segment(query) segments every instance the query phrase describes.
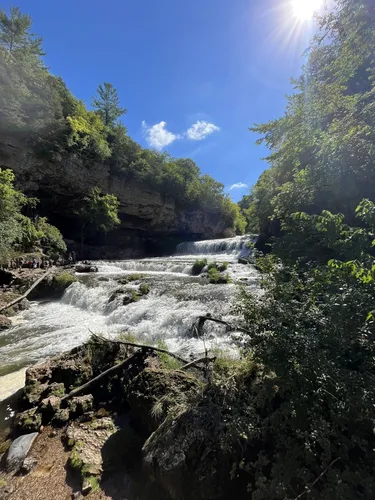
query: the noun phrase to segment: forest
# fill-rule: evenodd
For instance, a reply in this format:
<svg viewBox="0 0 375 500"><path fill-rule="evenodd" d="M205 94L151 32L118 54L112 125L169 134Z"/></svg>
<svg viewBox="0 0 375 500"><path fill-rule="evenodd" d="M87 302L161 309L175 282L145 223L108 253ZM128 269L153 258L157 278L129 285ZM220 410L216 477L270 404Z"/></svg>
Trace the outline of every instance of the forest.
<svg viewBox="0 0 375 500"><path fill-rule="evenodd" d="M224 192L224 186L208 175L202 174L198 166L189 158L174 158L167 153L143 148L129 137L125 125L119 120L127 111L120 106L120 99L114 86L107 82L98 86L89 109L84 102L73 96L61 78L53 75L43 61L44 54L41 37L32 33L32 18L17 7L12 7L8 13L0 9L0 134L3 140L17 141L31 149L36 158L44 162L52 172L56 166L73 157L82 169L89 169L94 164L101 164L103 170L127 183L136 183L158 192L165 198L172 198L179 210L199 209L216 213L228 228L241 234L245 229L245 221L237 205ZM11 206L0 213L0 224L9 237L2 240L3 247L13 232L5 225L8 218L22 230L27 210L18 203L18 212L9 212ZM21 179L12 179L10 173L2 171L0 189L8 190L23 184ZM33 221L38 214L38 206L34 199L34 209L27 212L32 216L28 224L35 225ZM88 212L87 205L78 203L74 207L74 213ZM28 236L24 233L13 242L19 246L19 239L26 240ZM35 175L27 170L23 173L25 178ZM27 242L26 247L32 247L33 241ZM82 198L90 197L90 192L86 192Z"/></svg>

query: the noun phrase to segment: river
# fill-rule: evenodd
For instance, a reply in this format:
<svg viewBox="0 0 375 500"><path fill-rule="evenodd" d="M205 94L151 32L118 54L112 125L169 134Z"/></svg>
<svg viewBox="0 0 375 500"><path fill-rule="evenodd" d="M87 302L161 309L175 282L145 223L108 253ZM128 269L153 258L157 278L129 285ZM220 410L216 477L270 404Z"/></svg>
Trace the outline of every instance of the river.
<svg viewBox="0 0 375 500"><path fill-rule="evenodd" d="M255 269L238 263L238 256L247 250L248 235L228 239L181 243L173 256L135 260L111 261L97 261L98 273L87 275L78 275L79 281L70 286L59 301L32 302L30 309L13 318L13 327L0 333L0 383L8 375L45 358L71 349L88 339L91 331L105 336L114 337L121 332L131 333L138 341L154 344L162 338L170 349L187 355L200 353L204 350L203 341L192 336L192 327L198 316L210 313L214 316L230 322L236 320L233 305L240 283L256 289L258 277ZM113 301L109 300L115 290L119 288L118 278L135 273L142 275L142 280L148 283L150 290L149 294L137 302L123 306L121 295ZM204 278L191 276L193 264L197 258L205 258L210 262L228 262L228 272L232 280L231 284L208 284ZM241 337L238 332L226 333L224 327L209 322L206 327L206 345L211 349L218 348L231 350Z"/></svg>

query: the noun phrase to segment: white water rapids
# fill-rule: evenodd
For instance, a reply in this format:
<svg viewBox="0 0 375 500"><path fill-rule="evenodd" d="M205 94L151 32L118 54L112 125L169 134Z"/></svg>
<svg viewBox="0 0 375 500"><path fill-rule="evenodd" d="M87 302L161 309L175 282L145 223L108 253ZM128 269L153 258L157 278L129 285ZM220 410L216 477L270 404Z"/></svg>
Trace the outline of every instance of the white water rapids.
<svg viewBox="0 0 375 500"><path fill-rule="evenodd" d="M247 244L249 237L223 239L180 244L174 256L168 257L118 261L99 261L95 263L100 272L90 275L79 275L79 281L69 286L60 302L33 302L30 309L13 318L13 328L0 333L0 375L8 374L42 359L69 350L90 338L90 331L114 338L121 332L131 333L140 342L156 343L160 339L164 340L170 350L188 354L204 352L203 340L192 337L191 330L199 315L210 313L215 317L230 321L236 321L233 306L239 283L257 289L257 273L252 267L238 264L238 255L248 252ZM137 302L123 306L121 294L109 302L114 291L121 288L117 279L133 273L142 274L142 282L148 283L150 290L149 294ZM233 284L208 284L204 278L191 276L192 266L197 258L206 258L208 262L228 262L228 271ZM206 343L209 348L230 348L239 334L235 332L228 334L222 326L211 323L206 326L207 336ZM129 283L126 288L138 288L136 283Z"/></svg>

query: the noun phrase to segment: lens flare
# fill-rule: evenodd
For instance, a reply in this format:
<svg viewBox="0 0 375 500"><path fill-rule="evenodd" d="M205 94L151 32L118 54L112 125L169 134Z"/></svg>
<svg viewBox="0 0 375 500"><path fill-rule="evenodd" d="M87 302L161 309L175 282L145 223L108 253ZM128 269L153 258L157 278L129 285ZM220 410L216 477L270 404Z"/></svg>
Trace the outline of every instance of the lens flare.
<svg viewBox="0 0 375 500"><path fill-rule="evenodd" d="M296 18L301 21L306 21L311 19L316 11L322 6L323 0L291 0L292 10L293 8L293 13Z"/></svg>

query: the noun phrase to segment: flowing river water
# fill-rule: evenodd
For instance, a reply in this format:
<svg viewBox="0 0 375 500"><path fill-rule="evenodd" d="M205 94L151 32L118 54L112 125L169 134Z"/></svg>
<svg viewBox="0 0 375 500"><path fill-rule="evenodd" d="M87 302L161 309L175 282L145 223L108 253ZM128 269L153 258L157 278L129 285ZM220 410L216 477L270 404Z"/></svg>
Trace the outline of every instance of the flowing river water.
<svg viewBox="0 0 375 500"><path fill-rule="evenodd" d="M60 301L32 302L30 309L13 318L13 327L0 333L0 385L15 372L47 357L69 350L87 340L93 332L110 337L126 332L135 337L138 342L156 343L162 339L170 350L186 355L202 353L204 349L203 342L192 335L192 326L196 323L198 316L210 313L215 317L231 322L235 321L234 303L240 284L257 289L258 274L253 267L237 263L239 255L249 251L247 244L251 236L183 243L178 246L174 256L136 260L110 261L97 261L98 273L87 275L78 275L79 280L66 290ZM138 301L124 306L122 295L110 300L119 285L119 278L136 273L142 275L142 281L149 285L150 293ZM199 258L206 258L208 262L228 262L228 271L232 284L210 284L200 276L192 276L193 263ZM208 348L232 349L241 336L238 332L226 333L225 327L209 322L206 326L206 344ZM137 282L127 284L126 288L138 287Z"/></svg>

